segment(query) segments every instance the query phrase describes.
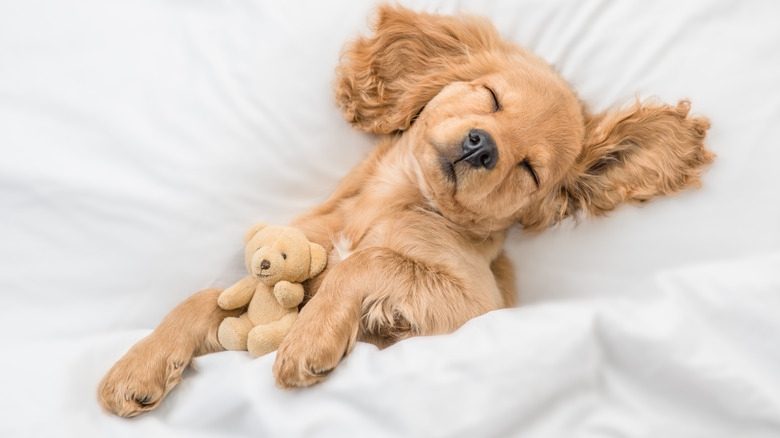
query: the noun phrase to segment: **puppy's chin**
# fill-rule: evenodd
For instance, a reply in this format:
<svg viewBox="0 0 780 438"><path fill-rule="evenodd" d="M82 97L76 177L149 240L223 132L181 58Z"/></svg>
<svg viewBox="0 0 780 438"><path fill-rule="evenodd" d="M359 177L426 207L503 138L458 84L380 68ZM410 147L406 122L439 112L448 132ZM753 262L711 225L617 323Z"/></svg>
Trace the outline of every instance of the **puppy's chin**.
<svg viewBox="0 0 780 438"><path fill-rule="evenodd" d="M431 159L426 163L418 163L426 186L423 191L431 204L447 219L457 225L479 234L489 233L503 230L513 225L520 210L529 204L531 198L530 191L523 187L517 187L509 183L498 175L493 175L490 170L474 168L466 163L458 162L443 154L436 154L435 158Z"/></svg>

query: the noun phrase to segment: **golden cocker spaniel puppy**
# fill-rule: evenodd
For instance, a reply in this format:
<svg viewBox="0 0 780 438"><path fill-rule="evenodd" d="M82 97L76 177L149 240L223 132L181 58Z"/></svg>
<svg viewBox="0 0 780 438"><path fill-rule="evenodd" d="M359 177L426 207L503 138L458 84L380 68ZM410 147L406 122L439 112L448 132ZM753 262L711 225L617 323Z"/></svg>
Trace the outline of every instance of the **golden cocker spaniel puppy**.
<svg viewBox="0 0 780 438"><path fill-rule="evenodd" d="M502 247L509 228L518 223L524 230L540 231L576 214L601 215L625 203L640 203L693 186L713 156L702 144L710 122L704 118L690 116L687 100L674 105L647 102L601 113L590 113L567 84L550 66L529 52L502 39L488 20L470 16L439 16L386 6L379 9L371 36L358 38L346 46L337 74L337 99L347 120L358 129L382 135L377 149L345 178L326 202L292 223L329 252L327 269L306 284L306 304L278 351L273 369L278 385L286 389L307 386L321 381L360 340L384 347L410 336L449 333L477 315L516 304L513 269ZM195 356L221 350L215 334L222 319L242 311L224 311L216 305L219 289L197 293L174 309L151 335L138 343L114 366L100 384L99 401L108 411L130 417L157 406Z"/></svg>

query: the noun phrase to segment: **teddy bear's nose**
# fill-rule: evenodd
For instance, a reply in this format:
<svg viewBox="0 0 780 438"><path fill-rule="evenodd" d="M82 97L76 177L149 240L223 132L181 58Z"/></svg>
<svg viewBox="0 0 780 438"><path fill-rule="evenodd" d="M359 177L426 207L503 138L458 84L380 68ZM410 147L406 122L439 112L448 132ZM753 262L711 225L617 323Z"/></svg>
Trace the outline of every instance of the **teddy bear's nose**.
<svg viewBox="0 0 780 438"><path fill-rule="evenodd" d="M263 260L262 260L260 265L261 269L269 269L271 266L271 262L265 259Z"/></svg>

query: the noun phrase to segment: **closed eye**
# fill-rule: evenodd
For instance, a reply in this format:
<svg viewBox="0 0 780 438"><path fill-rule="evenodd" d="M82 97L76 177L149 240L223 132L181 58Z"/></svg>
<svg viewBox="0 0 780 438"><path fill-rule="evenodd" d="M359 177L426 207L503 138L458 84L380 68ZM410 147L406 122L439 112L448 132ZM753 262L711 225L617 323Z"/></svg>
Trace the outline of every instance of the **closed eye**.
<svg viewBox="0 0 780 438"><path fill-rule="evenodd" d="M501 110L502 108L495 92L495 91L486 85L482 86L489 91L493 100L494 104L494 106L492 112L497 112Z"/></svg>
<svg viewBox="0 0 780 438"><path fill-rule="evenodd" d="M524 159L524 160L519 163L518 162L518 166L523 168L527 170L530 174L537 188L537 190L540 186L540 181L537 174L534 169L533 167L527 158Z"/></svg>

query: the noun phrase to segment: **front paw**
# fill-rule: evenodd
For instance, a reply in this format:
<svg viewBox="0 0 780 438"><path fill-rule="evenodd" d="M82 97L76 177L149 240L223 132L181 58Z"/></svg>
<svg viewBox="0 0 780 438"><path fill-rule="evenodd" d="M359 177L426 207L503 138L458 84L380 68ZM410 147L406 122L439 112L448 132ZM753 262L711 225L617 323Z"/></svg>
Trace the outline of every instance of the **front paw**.
<svg viewBox="0 0 780 438"><path fill-rule="evenodd" d="M345 347L342 343L326 341L320 336L307 337L303 336L292 336L292 331L279 347L273 369L277 386L284 389L291 389L309 386L319 383L336 367L341 359L346 353Z"/></svg>
<svg viewBox="0 0 780 438"><path fill-rule="evenodd" d="M155 350L153 338L146 338L134 346L113 366L100 383L98 389L98 399L101 406L107 411L122 417L133 417L157 407L170 390L181 381L182 372L191 361L191 355L180 353Z"/></svg>

